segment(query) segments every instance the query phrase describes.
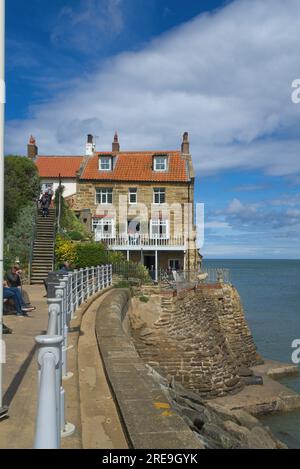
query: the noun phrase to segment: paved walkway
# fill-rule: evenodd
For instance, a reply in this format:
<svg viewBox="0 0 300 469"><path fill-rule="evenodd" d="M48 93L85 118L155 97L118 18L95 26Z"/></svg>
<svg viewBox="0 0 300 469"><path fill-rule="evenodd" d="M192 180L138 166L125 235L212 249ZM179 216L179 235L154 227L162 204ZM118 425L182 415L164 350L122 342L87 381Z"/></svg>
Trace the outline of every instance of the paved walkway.
<svg viewBox="0 0 300 469"><path fill-rule="evenodd" d="M84 447L95 448L126 448L126 443L110 391L108 387L94 336L94 324L96 308L101 301L101 297L93 303L83 304L76 313L76 318L70 323L68 362L68 369L73 372L73 377L63 382L66 395L66 419L75 425L77 431L71 436L62 440L62 448L74 448L78 449ZM9 406L8 418L0 420L0 448L13 449L25 449L32 448L34 443L35 424L38 392L35 336L45 333L48 322L48 312L44 287L39 285L25 286L29 294L32 303L38 308L30 314L31 318L18 318L14 315L4 315L4 323L13 329L13 334L3 336L6 344L6 363L3 367L3 384L4 404ZM78 366L78 343L80 336L82 354L79 358L82 375L79 379ZM96 380L91 384L91 372ZM87 370L87 380L85 379L83 370ZM83 387L79 390L79 380ZM89 418L94 415L94 419Z"/></svg>
<svg viewBox="0 0 300 469"><path fill-rule="evenodd" d="M35 354L35 335L44 334L47 327L48 319L46 298L43 298L45 291L43 286L37 285L33 285L24 287L29 294L31 302L38 308L31 313L29 318L18 318L14 315L5 315L4 320L5 324L13 329L13 334L3 336L6 346L6 363L3 367L3 404L8 405L9 409L8 418L0 420L0 448L32 448L34 440L35 420L37 401L37 364Z"/></svg>

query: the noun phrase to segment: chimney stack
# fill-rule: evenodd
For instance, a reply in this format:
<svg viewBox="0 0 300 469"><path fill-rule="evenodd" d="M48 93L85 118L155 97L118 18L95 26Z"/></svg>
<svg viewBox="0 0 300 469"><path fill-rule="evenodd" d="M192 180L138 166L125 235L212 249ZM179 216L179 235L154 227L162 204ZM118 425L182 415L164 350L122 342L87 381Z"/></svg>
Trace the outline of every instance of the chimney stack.
<svg viewBox="0 0 300 469"><path fill-rule="evenodd" d="M188 132L184 132L183 137L183 139L181 147L181 152L184 154L188 154L190 153L189 144Z"/></svg>
<svg viewBox="0 0 300 469"><path fill-rule="evenodd" d="M87 135L86 152L86 156L92 156L94 154L95 148L94 140L93 135L89 134Z"/></svg>
<svg viewBox="0 0 300 469"><path fill-rule="evenodd" d="M114 140L112 144L112 152L114 153L118 153L120 150L120 144L119 144L117 131L116 131L114 136Z"/></svg>
<svg viewBox="0 0 300 469"><path fill-rule="evenodd" d="M29 142L27 146L27 157L32 160L35 160L38 154L38 147L36 146L36 142L35 138L31 135Z"/></svg>

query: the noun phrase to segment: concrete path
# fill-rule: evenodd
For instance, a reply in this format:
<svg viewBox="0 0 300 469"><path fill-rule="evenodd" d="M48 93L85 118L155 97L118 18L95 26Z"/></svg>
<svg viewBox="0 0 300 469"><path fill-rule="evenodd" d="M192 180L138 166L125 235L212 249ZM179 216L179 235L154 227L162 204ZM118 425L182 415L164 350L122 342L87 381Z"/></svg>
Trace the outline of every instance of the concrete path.
<svg viewBox="0 0 300 469"><path fill-rule="evenodd" d="M78 349L78 363L80 395L81 420L82 424L82 448L107 449L124 449L128 447L110 389L108 385L99 351L95 333L95 321L97 311L103 300L107 294L104 294L91 305L82 318Z"/></svg>
<svg viewBox="0 0 300 469"><path fill-rule="evenodd" d="M3 367L3 403L9 406L8 418L0 420L0 448L32 448L34 440L35 419L37 400L37 364L35 354L35 336L45 333L48 321L47 307L46 298L42 298L45 293L44 286L35 285L24 287L29 294L31 302L38 308L31 313L29 318L18 318L14 315L4 315L4 321L7 326L13 329L13 334L9 335L3 335L6 346L6 363Z"/></svg>
<svg viewBox="0 0 300 469"><path fill-rule="evenodd" d="M112 448L126 448L127 446L110 392L106 380L96 342L93 324L96 308L101 298L97 299L97 294L76 311L76 317L71 321L69 334L68 369L74 374L70 379L63 381L66 397L66 415L67 421L73 423L76 428L75 432L72 436L62 439L62 448L70 448L79 449L83 447ZM33 447L34 441L38 391L35 337L46 332L48 321L47 299L43 297L45 293L44 287L39 285L25 286L29 294L32 303L38 308L30 314L31 318L18 318L14 315L4 315L4 323L13 329L13 334L3 336L6 344L6 363L3 367L3 384L4 404L9 406L8 418L0 420L0 449L28 449ZM82 387L80 395L79 384L78 361L78 340L82 335L80 364L83 370L87 371L86 375L87 379L81 377ZM84 447L82 443L81 409L84 415L83 426L85 430ZM93 415L94 419L90 420L89 415ZM81 323L83 319L83 328L81 331Z"/></svg>

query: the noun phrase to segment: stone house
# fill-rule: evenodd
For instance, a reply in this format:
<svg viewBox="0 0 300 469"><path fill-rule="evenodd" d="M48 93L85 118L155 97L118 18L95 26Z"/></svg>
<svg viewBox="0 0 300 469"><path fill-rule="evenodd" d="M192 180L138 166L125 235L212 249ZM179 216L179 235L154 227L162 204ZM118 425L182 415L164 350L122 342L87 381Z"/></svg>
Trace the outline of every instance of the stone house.
<svg viewBox="0 0 300 469"><path fill-rule="evenodd" d="M198 269L199 255L196 246L196 236L194 224L194 172L189 147L188 135L185 131L180 150L164 151L121 151L117 133L115 134L111 151L96 151L92 136L88 135L85 157L38 157L36 161L43 181L49 181L50 169L44 172L44 168L51 168L57 164L63 175L70 174L65 170L70 167L71 181L76 184L76 192L72 199L71 205L76 214L94 235L94 240L105 242L109 249L123 252L127 259L144 264L148 269L153 271L153 277L157 279L159 269L186 270L194 270Z"/></svg>

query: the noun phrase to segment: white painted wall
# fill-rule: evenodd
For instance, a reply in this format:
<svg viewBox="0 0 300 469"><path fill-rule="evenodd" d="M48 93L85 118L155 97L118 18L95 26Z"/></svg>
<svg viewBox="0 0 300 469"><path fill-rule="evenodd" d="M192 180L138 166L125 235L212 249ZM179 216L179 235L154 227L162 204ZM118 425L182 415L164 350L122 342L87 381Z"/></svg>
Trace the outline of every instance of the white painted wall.
<svg viewBox="0 0 300 469"><path fill-rule="evenodd" d="M69 179L71 178L66 179L62 178L61 182L64 187L63 197L68 197L76 194L76 180L74 179ZM59 179L52 178L46 179L48 178L41 178L41 185L43 189L43 184L53 184L52 190L55 192L59 185Z"/></svg>

